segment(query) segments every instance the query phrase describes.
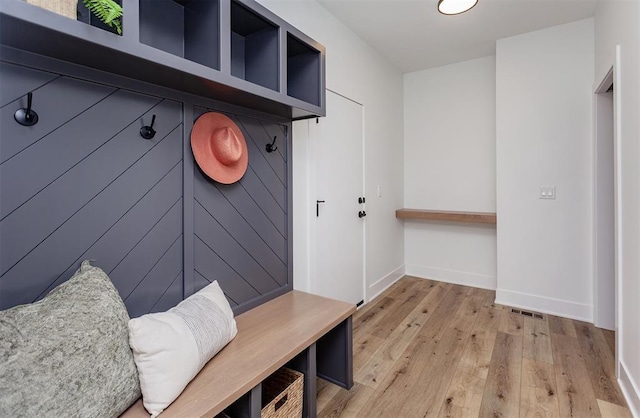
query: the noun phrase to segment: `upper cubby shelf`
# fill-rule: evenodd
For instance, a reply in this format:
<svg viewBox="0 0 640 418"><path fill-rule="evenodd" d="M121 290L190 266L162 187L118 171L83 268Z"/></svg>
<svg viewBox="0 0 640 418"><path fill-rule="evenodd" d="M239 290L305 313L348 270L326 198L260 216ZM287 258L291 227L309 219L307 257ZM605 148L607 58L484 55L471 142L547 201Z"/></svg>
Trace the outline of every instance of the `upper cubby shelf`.
<svg viewBox="0 0 640 418"><path fill-rule="evenodd" d="M276 91L279 89L279 27L235 1L231 2L231 75Z"/></svg>
<svg viewBox="0 0 640 418"><path fill-rule="evenodd" d="M287 94L291 97L319 106L321 102L321 57L322 53L294 36L288 33L287 38Z"/></svg>
<svg viewBox="0 0 640 418"><path fill-rule="evenodd" d="M94 20L76 21L19 0L0 0L0 42L3 48L8 47L167 87L292 119L325 116L324 80L325 52L322 46L253 0L123 0L122 36L116 34Z"/></svg>
<svg viewBox="0 0 640 418"><path fill-rule="evenodd" d="M218 0L177 2L173 0L139 0L139 22L140 42L216 70L220 70L220 17Z"/></svg>

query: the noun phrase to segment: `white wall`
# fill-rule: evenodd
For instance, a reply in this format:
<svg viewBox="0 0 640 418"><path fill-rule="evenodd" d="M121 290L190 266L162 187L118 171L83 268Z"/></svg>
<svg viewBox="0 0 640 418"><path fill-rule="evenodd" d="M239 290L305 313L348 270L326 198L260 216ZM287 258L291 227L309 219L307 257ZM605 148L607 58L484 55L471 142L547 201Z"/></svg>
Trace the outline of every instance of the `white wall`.
<svg viewBox="0 0 640 418"><path fill-rule="evenodd" d="M365 163L365 187L367 200L366 237L366 262L367 300L403 275L404 267L403 224L395 219L395 210L403 204L402 89L402 73L387 61L314 0L259 0L259 2L326 47L327 51L326 66L326 87L364 105ZM295 265L301 261L296 254L303 254L309 249L294 231L294 267L297 274L304 274L304 270ZM294 171L297 165L313 163L295 159L305 152L296 152L295 146L305 146L294 136ZM377 185L381 186L382 196L376 197ZM304 282L307 278L294 276L294 281ZM298 197L294 196L294 205L299 208L301 203L295 201ZM297 225L305 225L304 220L298 219ZM299 181L295 171L293 182ZM306 210L305 214L310 215L312 211Z"/></svg>
<svg viewBox="0 0 640 418"><path fill-rule="evenodd" d="M496 59L497 117L497 302L589 321L592 317L592 119L592 96L594 47L593 18L497 41ZM553 200L539 200L539 186L556 186L557 198Z"/></svg>
<svg viewBox="0 0 640 418"><path fill-rule="evenodd" d="M404 79L404 164L405 190L404 207L425 209L494 212L496 207L495 146L495 55L451 65L405 74ZM494 289L496 285L496 226L427 221L405 221L405 259L407 274L473 286Z"/></svg>
<svg viewBox="0 0 640 418"><path fill-rule="evenodd" d="M595 18L595 67L596 83L601 80L614 63L616 45L620 45L621 79L616 80L621 88L619 113L621 125L620 135L622 160L619 168L622 179L621 191L622 233L621 265L621 280L619 292L620 321L618 325L618 339L620 370L619 382L636 417L640 415L640 302L640 209L640 143L640 1L609 1L599 2Z"/></svg>

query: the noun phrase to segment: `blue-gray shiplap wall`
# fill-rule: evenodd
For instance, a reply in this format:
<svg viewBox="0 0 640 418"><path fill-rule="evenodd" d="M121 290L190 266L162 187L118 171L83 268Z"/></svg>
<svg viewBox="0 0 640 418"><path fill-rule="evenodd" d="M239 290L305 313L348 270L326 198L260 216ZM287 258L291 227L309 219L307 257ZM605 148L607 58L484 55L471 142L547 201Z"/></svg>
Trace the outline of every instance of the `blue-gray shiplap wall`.
<svg viewBox="0 0 640 418"><path fill-rule="evenodd" d="M163 89L152 89L154 95L140 93L146 86L126 89L94 82L83 80L2 61L0 65L0 309L34 301L70 277L83 259L91 259L107 272L118 289L132 317L149 312L165 310L212 281L217 279L238 313L292 288L289 202L286 124L270 122L238 112L227 113L243 130L249 150L249 169L241 181L232 185L221 185L206 178L194 163L187 139L194 119L206 110L227 109L219 104L196 108L176 91L165 91L173 100L163 98ZM40 120L34 127L23 127L12 120L15 110L26 105L26 94L31 91ZM157 135L149 141L139 137L140 127L149 123L155 113ZM277 152L267 153L264 145L276 137Z"/></svg>
<svg viewBox="0 0 640 418"><path fill-rule="evenodd" d="M247 144L249 156L249 165L243 178L237 183L225 185L211 181L196 165L194 169L194 262L197 281L195 290L217 279L233 302L245 301L277 290L288 284L288 260L287 173L285 133L282 126L242 116L228 114L241 129ZM265 144L271 142L275 136L278 149L271 153L266 153ZM200 108L196 110L197 117L206 111Z"/></svg>

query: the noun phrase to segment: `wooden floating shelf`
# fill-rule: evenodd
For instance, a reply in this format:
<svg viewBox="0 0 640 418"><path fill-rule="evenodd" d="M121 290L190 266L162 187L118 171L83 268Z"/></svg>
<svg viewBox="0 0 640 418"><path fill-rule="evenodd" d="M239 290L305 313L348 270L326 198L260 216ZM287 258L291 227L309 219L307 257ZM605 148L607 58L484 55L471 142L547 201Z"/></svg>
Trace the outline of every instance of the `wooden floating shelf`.
<svg viewBox="0 0 640 418"><path fill-rule="evenodd" d="M396 218L403 219L412 219L435 220L472 223L495 224L497 223L497 218L496 213L482 212L441 211L418 209L408 209L405 208L396 210Z"/></svg>

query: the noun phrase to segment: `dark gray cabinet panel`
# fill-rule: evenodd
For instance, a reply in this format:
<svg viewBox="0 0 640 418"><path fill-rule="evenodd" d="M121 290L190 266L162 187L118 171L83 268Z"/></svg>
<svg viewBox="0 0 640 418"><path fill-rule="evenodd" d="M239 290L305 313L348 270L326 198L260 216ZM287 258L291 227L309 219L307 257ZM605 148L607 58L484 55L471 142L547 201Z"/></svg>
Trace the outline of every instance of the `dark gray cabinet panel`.
<svg viewBox="0 0 640 418"><path fill-rule="evenodd" d="M162 255L148 272L136 286L129 296L124 300L131 317L136 317L151 312L152 308L161 298L170 286L177 275L181 274L182 270L182 235L179 235Z"/></svg>
<svg viewBox="0 0 640 418"><path fill-rule="evenodd" d="M265 267L260 264L251 252L251 241L256 237L249 235L242 236L241 234L235 236L228 232L216 219L211 212L210 213L197 201L195 207L195 230L196 236L231 267L235 272L260 293L266 293L278 287L281 282L285 282L286 278L270 274ZM219 277L207 277L211 282ZM199 271L197 263L195 267Z"/></svg>
<svg viewBox="0 0 640 418"><path fill-rule="evenodd" d="M150 312L163 312L177 305L183 298L183 272L181 271L174 279L170 286L163 294L159 300L155 303Z"/></svg>
<svg viewBox="0 0 640 418"><path fill-rule="evenodd" d="M196 285L196 291L215 280L217 280L230 300L236 305L240 302L248 301L261 295L250 283L245 280L226 262L199 238L196 236L195 243Z"/></svg>
<svg viewBox="0 0 640 418"><path fill-rule="evenodd" d="M19 65L1 63L0 84L7 80L24 89L6 93L12 99L0 111L7 120L0 128L0 148L12 154L0 163L0 309L35 301L72 276L82 260L88 259L107 272L121 295L132 317L166 309L217 279L237 313L292 289L292 280L289 208L290 204L287 126L247 114L231 113L223 106L219 108L235 120L243 131L249 150L249 166L244 178L231 185L219 184L203 175L194 162L188 141L194 118L207 110L187 102L165 99L154 89L155 96L69 77L28 68L18 72ZM40 123L27 129L13 121L14 109L31 89L40 99ZM155 114L154 139L146 140L140 136L140 128L150 123ZM267 153L264 146L277 136L275 152ZM73 106L62 106L68 96L73 102Z"/></svg>
<svg viewBox="0 0 640 418"><path fill-rule="evenodd" d="M21 152L3 163L0 169L0 176L13 179L3 185L7 197L2 204L2 217L7 215L47 185L53 179L57 179L81 161L90 156L112 138L133 135L138 134L140 126L134 125L142 115L158 102L157 100L127 92L119 91L90 107L72 120L57 127L54 131L39 139ZM20 133L10 129L16 127L24 127L14 122L7 125L7 140L22 139ZM38 109L43 118L54 114L56 107ZM59 102L57 108L61 107Z"/></svg>
<svg viewBox="0 0 640 418"><path fill-rule="evenodd" d="M253 200L244 187L239 187L232 185L221 185L216 186L218 190L227 202L232 205L242 218L253 230L259 237L277 256L285 264L287 260L286 236L275 227L270 221L268 217L262 210Z"/></svg>
<svg viewBox="0 0 640 418"><path fill-rule="evenodd" d="M12 154L0 164L0 200L2 204L0 223L0 308L34 301L56 285L69 278L83 259L92 259L109 274L124 298L137 295L134 289L149 291L155 286L156 300L142 304L150 309L169 287L182 265L182 259L166 258L175 253L167 250L177 243L181 253L182 204L182 108L180 103L119 89L26 69L20 73L3 65L0 84L11 82L28 90L17 92L22 97L37 84L48 79L47 83L34 90L34 106L41 119L35 127L23 127L11 119L0 125L0 148ZM171 261L171 278L148 285L154 265ZM140 127L149 122L153 113L157 115L155 128L158 132L153 140L144 140L139 133ZM15 101L2 108L3 118L14 110Z"/></svg>
<svg viewBox="0 0 640 418"><path fill-rule="evenodd" d="M313 48L309 45L289 33L287 36L287 91L288 95L309 103L320 104L322 100L322 56L321 52Z"/></svg>
<svg viewBox="0 0 640 418"><path fill-rule="evenodd" d="M157 262L162 259L169 248L177 242L181 235L181 228L182 208L181 201L177 201L171 208L110 273L110 278L118 289L125 303L132 293L143 281Z"/></svg>
<svg viewBox="0 0 640 418"><path fill-rule="evenodd" d="M60 140L60 127L65 133L77 126L78 122L72 122L79 114L86 111L100 102L115 91L114 89L92 83L88 83L68 78L60 77L36 89L27 89L22 91L17 99L3 107L0 111L0 125L2 125L4 139L0 148L0 162L5 162L38 141L45 139L50 140L50 135L54 137L53 141ZM28 92L33 92L33 108L40 116L39 122L35 126L27 127L15 123L14 114L18 108L26 107ZM2 72L2 84L25 84L18 80L30 79L32 77L18 77L19 73L9 73L6 78Z"/></svg>
<svg viewBox="0 0 640 418"><path fill-rule="evenodd" d="M174 102L165 102L156 109L152 109L165 121L158 125L158 136L152 141L146 141L139 136L139 124L133 124L101 145L99 151L89 153L86 157L79 161L79 157L69 162L72 166L62 175L56 178L57 172L46 177L42 172L40 183L47 184L44 188L27 183L34 178L27 175L31 170L31 162L40 162L39 165L55 157L47 154L29 153L20 165L16 164L11 166L13 159L0 166L1 179L0 183L7 201L27 199L22 205L0 221L0 230L5 238L14 243L11 249L2 252L3 273L24 250L34 246L53 231L63 222L87 204L95 196L95 192L104 189L154 147L159 139L173 129L180 125L180 107ZM31 197L27 192L36 193Z"/></svg>
<svg viewBox="0 0 640 418"><path fill-rule="evenodd" d="M230 5L231 53L231 75L275 91L279 91L279 27L236 0L232 0Z"/></svg>
<svg viewBox="0 0 640 418"><path fill-rule="evenodd" d="M147 234L161 218L179 199L182 182L182 166L178 164L157 183L132 207L94 243L80 256L71 260L55 260L48 264L42 262L39 266L39 275L44 274L53 267L57 268L65 261L68 267L51 285L44 293L49 291L54 287L71 276L81 261L86 259L99 260L100 266L108 272L112 271L125 257L143 236Z"/></svg>
<svg viewBox="0 0 640 418"><path fill-rule="evenodd" d="M351 389L353 385L353 346L352 323L352 317L349 317L331 330L317 341L318 354L317 357L317 372L318 376L328 381L347 389Z"/></svg>
<svg viewBox="0 0 640 418"><path fill-rule="evenodd" d="M288 179L288 169L285 158L289 139L284 135L285 127L278 124L235 114L225 113L236 122L244 134L249 154L249 165L245 174L239 182L229 185L219 184L205 176L198 167L194 167L194 195L195 267L198 286L203 285L202 278L208 282L218 280L225 291L241 310L252 304L262 296L283 289L291 288L290 247L288 218L289 192L286 186ZM266 153L265 144L272 142L271 132L279 136L278 146L281 152ZM193 114L197 117L206 111L198 107Z"/></svg>
<svg viewBox="0 0 640 418"><path fill-rule="evenodd" d="M286 162L287 160L287 147L288 145L286 140L287 136L285 130L287 128L281 125L269 124L263 124L263 127L267 133L268 137L272 139L276 136L276 144L277 148L276 150L279 156Z"/></svg>
<svg viewBox="0 0 640 418"><path fill-rule="evenodd" d="M130 167L115 180L106 184L104 189L93 189L98 195L75 211L67 212L58 212L57 201L42 201L40 207L24 205L0 222L0 235L4 241L11 242L11 246L3 249L0 259L0 272L3 274L17 263L26 254L47 239L60 233L61 224L73 228L81 218L77 217L86 214L88 223L93 216L95 220L91 226L103 223L117 214L116 209L123 211L121 215L134 203L167 172L167 167L172 168L181 158L181 136L179 130L174 130L175 134L155 147L135 164ZM69 195L74 193L73 189L64 191L58 199L63 200ZM7 195L13 190L2 185L2 193ZM2 182L12 180L2 175ZM77 177L76 182L82 182L85 178ZM37 164L44 164L44 162L33 161ZM55 181L49 187L55 187ZM98 213L90 213L95 209ZM64 210L66 205L61 205ZM143 140L138 136L137 140Z"/></svg>
<svg viewBox="0 0 640 418"><path fill-rule="evenodd" d="M219 3L215 0L195 0L179 2L172 0L141 0L139 4L140 42L169 53L201 64L214 69L220 69L219 38Z"/></svg>
<svg viewBox="0 0 640 418"><path fill-rule="evenodd" d="M211 283L207 279L197 272L195 272L194 277L194 284L195 292L197 292L205 287ZM233 299L232 300L228 294L225 294L231 306L237 305L237 304Z"/></svg>
<svg viewBox="0 0 640 418"><path fill-rule="evenodd" d="M17 100L26 92L32 91L55 79L57 75L45 72L5 63L0 63L0 72L3 76L3 81L0 85L0 108L11 102ZM25 72L29 73L28 77L20 76Z"/></svg>
<svg viewBox="0 0 640 418"><path fill-rule="evenodd" d="M283 182L278 176L256 144L262 142L266 144L268 138L265 133L260 139L254 140L250 132L245 127L245 123L249 125L253 121L245 118L233 118L242 131L246 139L250 162L250 166L247 170L252 170L258 177L265 187L283 209L287 208L287 193L286 180Z"/></svg>
<svg viewBox="0 0 640 418"><path fill-rule="evenodd" d="M201 1L190 1L185 7L185 58L202 64L208 67L216 69L220 69L220 24L219 1L211 0Z"/></svg>
<svg viewBox="0 0 640 418"><path fill-rule="evenodd" d="M140 0L139 4L141 17L140 20L140 42L145 44L165 51L169 53L180 57L184 57L184 32L185 28L184 9L178 2L171 0Z"/></svg>
<svg viewBox="0 0 640 418"><path fill-rule="evenodd" d="M267 152L265 144L273 142L273 137L269 135L264 125L258 120L247 118L240 118L243 127L248 134L248 140L251 140L256 149L267 162L280 181L286 186L287 182L286 161L279 152ZM285 141L283 139L284 135L274 135L276 139L275 143L275 147L284 146Z"/></svg>
<svg viewBox="0 0 640 418"><path fill-rule="evenodd" d="M248 169L240 183L246 192L264 213L283 236L287 235L287 208L277 201L265 186L262 181L252 169Z"/></svg>

